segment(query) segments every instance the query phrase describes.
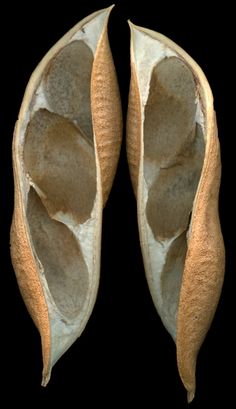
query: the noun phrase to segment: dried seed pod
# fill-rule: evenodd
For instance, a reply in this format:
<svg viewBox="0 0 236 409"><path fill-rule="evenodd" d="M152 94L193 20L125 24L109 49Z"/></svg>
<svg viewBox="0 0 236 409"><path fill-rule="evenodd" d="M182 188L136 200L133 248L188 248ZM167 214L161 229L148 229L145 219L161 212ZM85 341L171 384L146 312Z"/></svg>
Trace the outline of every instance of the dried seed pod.
<svg viewBox="0 0 236 409"><path fill-rule="evenodd" d="M26 305L41 335L43 360L43 377L42 384L46 385L50 378L51 368L82 332L88 320L95 302L99 281L102 210L110 190L118 160L121 142L122 128L121 107L117 81L107 35L107 22L112 7L92 14L73 27L44 57L30 78L24 97L15 129L13 144L13 154L15 193L15 203L11 234L11 255L19 286Z"/></svg>
<svg viewBox="0 0 236 409"><path fill-rule="evenodd" d="M195 370L197 354L212 321L220 295L224 272L224 248L218 213L218 197L221 169L219 144L212 95L209 85L201 69L187 53L166 37L158 33L131 24L131 78L127 124L127 153L132 181L137 200L139 230L146 275L153 300L157 310L164 324L176 343L178 368L183 383L188 393L188 402L193 399L195 391Z"/></svg>

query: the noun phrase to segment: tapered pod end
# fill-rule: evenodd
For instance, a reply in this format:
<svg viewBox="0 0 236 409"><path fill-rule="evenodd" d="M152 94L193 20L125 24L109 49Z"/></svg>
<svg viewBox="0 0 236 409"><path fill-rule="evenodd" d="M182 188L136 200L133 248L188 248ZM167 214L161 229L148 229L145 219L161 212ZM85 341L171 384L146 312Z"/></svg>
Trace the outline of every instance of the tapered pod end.
<svg viewBox="0 0 236 409"><path fill-rule="evenodd" d="M193 400L195 396L195 389L193 390L191 390L187 392L187 399L188 403L191 403Z"/></svg>
<svg viewBox="0 0 236 409"><path fill-rule="evenodd" d="M51 372L52 371L48 372L45 374L44 373L43 371L41 386L46 387L49 381L50 381L51 376Z"/></svg>

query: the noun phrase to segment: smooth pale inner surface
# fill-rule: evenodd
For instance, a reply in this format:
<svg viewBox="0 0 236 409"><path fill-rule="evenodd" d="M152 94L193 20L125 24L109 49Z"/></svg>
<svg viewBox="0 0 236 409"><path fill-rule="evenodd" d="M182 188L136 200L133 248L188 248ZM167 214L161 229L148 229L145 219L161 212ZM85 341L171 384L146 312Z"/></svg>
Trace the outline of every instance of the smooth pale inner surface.
<svg viewBox="0 0 236 409"><path fill-rule="evenodd" d="M25 169L29 176L31 187L28 197L27 218L31 237L36 254L41 264L51 294L57 307L62 314L69 319L73 319L81 312L89 290L90 269L94 259L93 248L90 244L93 240L94 219L92 215L95 204L97 188L96 183L96 166L90 105L90 81L93 59L92 50L82 41L74 41L62 49L47 66L36 94L35 104L32 108L33 115L29 122L25 133L24 150L23 154ZM89 238L89 247L86 239ZM81 237L85 238L82 243Z"/></svg>
<svg viewBox="0 0 236 409"><path fill-rule="evenodd" d="M153 67L150 83L149 94L145 109L144 132L144 177L148 193L146 207L146 216L148 225L151 231L152 240L156 242L156 250L163 265L157 266L159 291L157 303L159 312L164 323L171 334L175 338L178 303L187 245L186 235L189 225L190 217L203 163L205 145L201 126L196 121L196 87L192 73L185 63L175 56L163 59Z"/></svg>

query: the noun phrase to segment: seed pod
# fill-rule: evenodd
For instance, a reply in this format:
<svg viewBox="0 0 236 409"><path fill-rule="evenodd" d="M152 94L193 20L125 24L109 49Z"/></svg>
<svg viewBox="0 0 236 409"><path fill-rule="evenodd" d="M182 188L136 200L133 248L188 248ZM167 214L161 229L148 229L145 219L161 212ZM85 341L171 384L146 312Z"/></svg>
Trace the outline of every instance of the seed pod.
<svg viewBox="0 0 236 409"><path fill-rule="evenodd" d="M102 210L108 196L116 169L120 149L122 132L122 122L120 100L117 81L107 35L107 22L112 7L97 12L87 17L70 30L44 57L30 78L23 100L15 130L13 141L13 156L15 191L15 203L11 234L11 252L13 264L21 292L27 307L41 335L43 360L43 377L42 384L46 385L50 378L51 368L60 357L81 334L89 318L95 302L99 280Z"/></svg>
<svg viewBox="0 0 236 409"><path fill-rule="evenodd" d="M220 152L212 95L209 85L201 69L189 55L173 42L161 34L131 24L131 77L127 125L127 153L132 181L137 200L139 231L146 276L155 306L164 324L176 343L178 368L183 383L188 393L188 402L193 399L195 391L195 370L197 354L212 321L220 295L224 272L224 248L218 213L218 197L221 171Z"/></svg>

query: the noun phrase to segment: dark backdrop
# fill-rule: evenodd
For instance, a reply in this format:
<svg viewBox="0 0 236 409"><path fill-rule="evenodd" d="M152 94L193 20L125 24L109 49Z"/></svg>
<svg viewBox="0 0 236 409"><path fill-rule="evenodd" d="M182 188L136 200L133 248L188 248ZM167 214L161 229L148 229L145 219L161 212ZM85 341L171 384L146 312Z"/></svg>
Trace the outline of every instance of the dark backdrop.
<svg viewBox="0 0 236 409"><path fill-rule="evenodd" d="M13 208L13 186L11 160L11 145L13 129L26 85L31 74L37 64L53 44L77 22L94 11L110 5L110 1L77 1L54 2L44 0L30 4L23 1L16 5L6 3L1 8L1 94L0 98L1 170L3 193L1 197L2 212L1 237L1 257L3 261L1 270L1 337L3 344L1 349L2 397L6 394L7 408L15 397L19 405L34 407L41 404L47 407L67 401L67 408L73 403L77 407L93 406L93 398L97 405L111 408L115 406L132 407L183 408L187 407L185 391L181 383L177 372L174 343L164 328L154 308L146 283L139 243L136 216L136 205L129 178L124 142L117 173L107 206L104 212L100 287L95 308L83 334L57 363L52 372L52 378L46 389L40 386L42 368L40 338L20 296L9 255L9 229ZM187 51L200 65L208 78L214 94L222 153L223 173L220 200L220 213L227 254L226 277L221 299L212 326L200 351L197 367L197 392L192 408L214 407L217 402L220 407L228 407L234 396L233 376L229 371L235 366L234 353L235 346L233 334L235 293L233 260L235 246L234 175L235 152L233 147L234 129L233 97L235 90L234 64L231 59L234 53L232 11L225 2L220 5L209 6L208 2L190 2L186 5L181 2L152 2L148 0L136 2L118 0L110 18L109 35L121 92L125 122L130 71L129 66L129 32L127 18L139 25L161 32L169 37Z"/></svg>

